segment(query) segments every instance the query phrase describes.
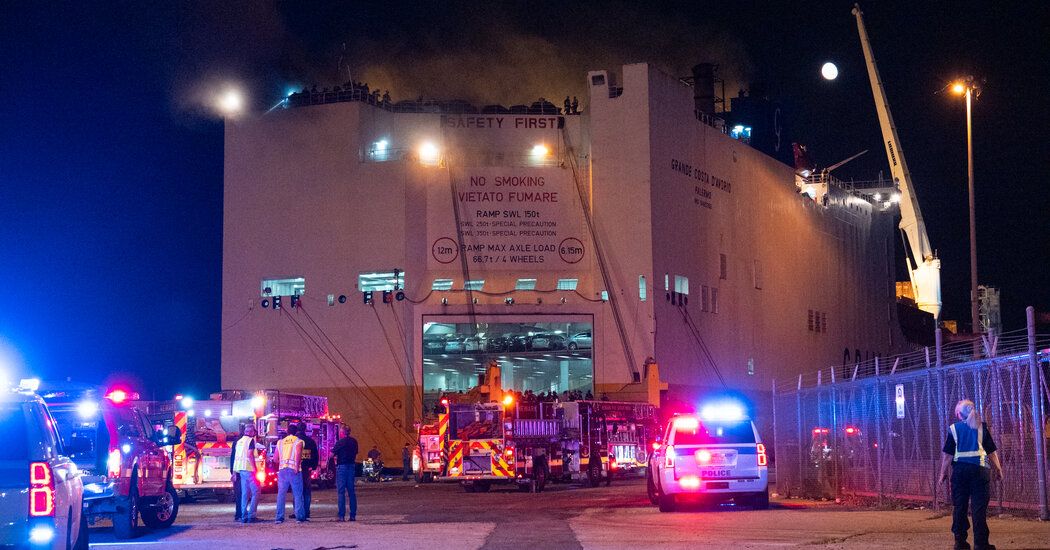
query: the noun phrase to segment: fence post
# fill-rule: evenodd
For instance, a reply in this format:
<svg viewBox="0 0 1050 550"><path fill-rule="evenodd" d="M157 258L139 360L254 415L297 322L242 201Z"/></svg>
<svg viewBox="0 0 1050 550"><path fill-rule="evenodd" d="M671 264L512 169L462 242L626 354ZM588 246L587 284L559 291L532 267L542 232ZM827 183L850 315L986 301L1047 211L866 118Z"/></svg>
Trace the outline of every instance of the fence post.
<svg viewBox="0 0 1050 550"><path fill-rule="evenodd" d="M933 435L932 439L934 446L934 457L931 461L932 473L931 508L935 511L939 509L938 496L938 489L940 462L940 454L938 451L938 427L934 420L936 417L934 409L935 392L933 386L933 375L928 369L926 372L927 385L926 398L928 413L928 417L931 423L930 430ZM927 350L927 365L929 359L928 348Z"/></svg>
<svg viewBox="0 0 1050 550"><path fill-rule="evenodd" d="M877 465L878 503L881 507L883 503L883 479L882 456L884 449L882 439L883 426L881 417L882 415L882 406L881 387L879 357L876 355L874 364L875 368L875 382L874 387L875 393L876 433L876 443L877 447L876 458Z"/></svg>
<svg viewBox="0 0 1050 550"><path fill-rule="evenodd" d="M831 477L835 484L834 496L837 502L841 500L842 474L842 467L841 462L843 455L844 439L839 432L838 423L838 406L836 382L834 371L834 367L831 367L830 406L831 424L833 449L831 462L833 469Z"/></svg>
<svg viewBox="0 0 1050 550"><path fill-rule="evenodd" d="M804 455L803 446L805 441L804 437L801 398L802 384L802 376L800 373L796 390L796 415L799 440L799 459L798 464L799 474L798 478L799 492L804 495L805 491L804 466Z"/></svg>
<svg viewBox="0 0 1050 550"><path fill-rule="evenodd" d="M935 349L936 365L939 369L943 365L942 360L942 330L939 325L935 331Z"/></svg>
<svg viewBox="0 0 1050 550"><path fill-rule="evenodd" d="M1040 413L1042 400L1040 389L1040 375L1036 352L1036 345L1034 315L1034 308L1030 305L1026 310L1028 346L1032 421L1035 453L1038 488L1039 508L1040 519L1048 520L1048 509L1046 477L1046 458L1043 452L1043 420Z"/></svg>
<svg viewBox="0 0 1050 550"><path fill-rule="evenodd" d="M772 381L772 411L773 433L773 451L774 459L777 453L778 455L779 445L779 440L777 430L777 420L776 391L776 381L774 377ZM776 480L779 486L779 476ZM778 491L779 487L777 487Z"/></svg>

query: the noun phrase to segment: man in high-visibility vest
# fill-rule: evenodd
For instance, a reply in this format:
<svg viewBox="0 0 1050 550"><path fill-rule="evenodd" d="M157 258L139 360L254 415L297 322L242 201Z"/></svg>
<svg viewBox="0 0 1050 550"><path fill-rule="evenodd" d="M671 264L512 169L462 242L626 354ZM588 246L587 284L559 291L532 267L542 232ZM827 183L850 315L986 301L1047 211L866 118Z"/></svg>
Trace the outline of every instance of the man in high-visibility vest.
<svg viewBox="0 0 1050 550"><path fill-rule="evenodd" d="M950 466L952 499L954 507L952 526L956 550L967 550L971 549L966 536L970 526L967 516L969 508L972 515L975 546L977 550L994 550L994 546L989 543L989 530L986 519L987 508L990 498L990 481L993 473L1001 480L1004 474L996 450L996 446L986 424L980 420L974 403L967 399L957 402L955 410L958 421L949 426L949 431L944 445L940 480L944 482L948 480Z"/></svg>
<svg viewBox="0 0 1050 550"><path fill-rule="evenodd" d="M249 424L245 427L243 436L238 439L234 445L232 469L234 473L235 482L239 482L240 490L240 502L241 516L240 521L244 523L252 523L257 521L256 514L260 489L256 474L257 468L256 459L258 455L258 449L255 442L256 430L254 425Z"/></svg>
<svg viewBox="0 0 1050 550"><path fill-rule="evenodd" d="M295 514L298 522L308 521L305 515L305 508L303 498L303 480L301 474L302 453L304 446L303 440L298 437L299 428L298 424L289 424L287 430L287 436L277 442L277 459L278 463L276 512L275 523L283 523L285 515L286 495L288 488L292 489Z"/></svg>

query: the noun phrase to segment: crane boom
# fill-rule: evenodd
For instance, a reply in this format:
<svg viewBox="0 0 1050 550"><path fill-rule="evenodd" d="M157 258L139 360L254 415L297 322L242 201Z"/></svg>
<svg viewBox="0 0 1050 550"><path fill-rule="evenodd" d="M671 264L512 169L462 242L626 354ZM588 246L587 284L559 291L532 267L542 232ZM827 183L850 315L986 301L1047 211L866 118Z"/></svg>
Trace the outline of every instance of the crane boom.
<svg viewBox="0 0 1050 550"><path fill-rule="evenodd" d="M880 125L892 176L900 191L900 206L901 219L899 227L904 234L911 253L906 258L917 305L921 310L929 312L939 320L941 307L940 262L930 244L918 201L904 157L883 85L877 69L859 5L855 5L852 12L855 16Z"/></svg>

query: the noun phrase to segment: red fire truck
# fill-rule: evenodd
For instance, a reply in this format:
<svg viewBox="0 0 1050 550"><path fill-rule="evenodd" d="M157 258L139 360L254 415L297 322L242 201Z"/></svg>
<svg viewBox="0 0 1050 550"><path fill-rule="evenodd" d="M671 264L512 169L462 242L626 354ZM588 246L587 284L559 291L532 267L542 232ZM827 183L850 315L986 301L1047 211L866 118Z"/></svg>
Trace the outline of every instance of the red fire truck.
<svg viewBox="0 0 1050 550"><path fill-rule="evenodd" d="M275 390L266 390L255 393L237 390L227 390L212 396L235 400L234 415L249 410L256 423L259 441L264 447L266 457L276 457L276 445L278 440L286 436L288 424L297 424L318 444L318 468L311 473L311 483L321 487L335 486L335 467L332 459L332 450L338 438L338 429L341 423L340 415L329 414L327 397L289 393ZM259 474L264 490L274 489L276 485L276 468L267 460L264 468L259 469L266 474Z"/></svg>
<svg viewBox="0 0 1050 550"><path fill-rule="evenodd" d="M501 388L498 368L490 365L480 385L466 394L444 397L435 422L420 427L419 443L414 453L413 466L417 479L460 482L468 492L487 491L494 483L516 483L520 488L541 491L548 481L583 481L595 487L603 481L608 484L617 470L630 470L644 465L648 446L656 437L658 430L655 407L647 403L601 401L549 402L520 402L510 393L504 393Z"/></svg>

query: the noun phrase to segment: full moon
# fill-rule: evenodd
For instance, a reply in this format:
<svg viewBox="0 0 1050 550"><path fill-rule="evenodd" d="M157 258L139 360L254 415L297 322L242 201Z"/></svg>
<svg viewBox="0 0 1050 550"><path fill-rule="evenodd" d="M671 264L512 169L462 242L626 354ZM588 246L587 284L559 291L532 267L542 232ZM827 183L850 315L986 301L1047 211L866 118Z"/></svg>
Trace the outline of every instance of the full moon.
<svg viewBox="0 0 1050 550"><path fill-rule="evenodd" d="M838 71L837 67L834 63L830 62L826 62L821 69L821 73L824 79L828 80L832 80L836 79L838 75Z"/></svg>

